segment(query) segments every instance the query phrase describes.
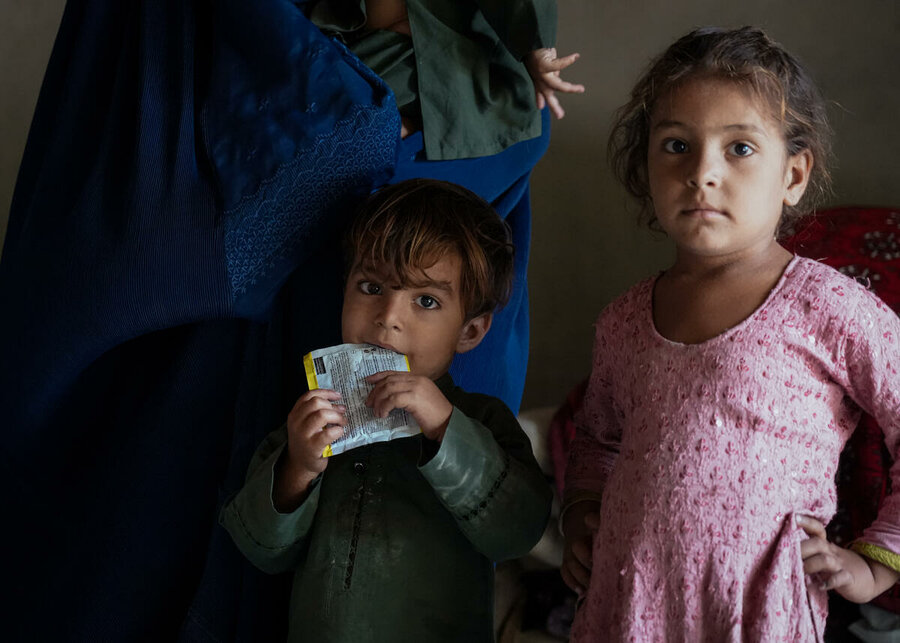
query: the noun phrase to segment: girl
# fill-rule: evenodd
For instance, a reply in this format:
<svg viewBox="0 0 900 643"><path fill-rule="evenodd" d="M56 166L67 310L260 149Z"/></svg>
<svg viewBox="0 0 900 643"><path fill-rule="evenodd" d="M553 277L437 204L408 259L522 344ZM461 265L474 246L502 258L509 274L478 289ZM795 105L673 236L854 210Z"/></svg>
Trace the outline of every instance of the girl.
<svg viewBox="0 0 900 643"><path fill-rule="evenodd" d="M775 239L814 198L827 192L827 128L823 103L806 72L793 57L756 28L736 30L699 29L678 40L651 65L618 115L609 147L619 177L676 245L675 265L656 278L643 281L610 305L597 320L593 367L566 478L564 580L583 596L573 629L574 641L822 641L829 588L856 602L867 602L898 580L900 567L900 503L888 501L874 524L847 550L827 542L823 528L835 511L834 474L842 447L853 430L862 407L879 421L892 454L900 437L899 321L892 311L864 288L825 265L791 255ZM894 465L893 481L900 486L900 468Z"/></svg>

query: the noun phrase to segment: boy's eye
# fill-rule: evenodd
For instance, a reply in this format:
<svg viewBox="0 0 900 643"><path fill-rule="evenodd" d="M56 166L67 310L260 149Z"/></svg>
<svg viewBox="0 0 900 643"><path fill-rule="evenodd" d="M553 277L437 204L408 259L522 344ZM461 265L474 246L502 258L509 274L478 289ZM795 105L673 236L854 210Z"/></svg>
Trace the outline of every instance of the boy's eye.
<svg viewBox="0 0 900 643"><path fill-rule="evenodd" d="M381 294L381 286L373 282L367 281L358 281L358 287L361 292L368 295L376 295Z"/></svg>
<svg viewBox="0 0 900 643"><path fill-rule="evenodd" d="M746 143L740 142L732 144L731 149L732 153L740 157L744 157L749 156L754 153L754 149Z"/></svg>
<svg viewBox="0 0 900 643"><path fill-rule="evenodd" d="M669 139L664 142L664 147L665 151L670 153L677 154L684 154L687 150L687 145L685 142L678 139Z"/></svg>
<svg viewBox="0 0 900 643"><path fill-rule="evenodd" d="M423 308L428 309L435 309L440 307L439 302L433 297L429 295L421 295L415 299L417 304Z"/></svg>

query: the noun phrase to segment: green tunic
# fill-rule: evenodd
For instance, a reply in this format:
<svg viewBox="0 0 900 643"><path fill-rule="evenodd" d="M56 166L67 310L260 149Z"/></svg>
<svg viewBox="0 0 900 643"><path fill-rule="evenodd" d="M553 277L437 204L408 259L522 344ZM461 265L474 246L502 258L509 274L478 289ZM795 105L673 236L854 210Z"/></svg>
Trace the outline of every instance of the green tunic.
<svg viewBox="0 0 900 643"><path fill-rule="evenodd" d="M523 555L540 539L549 513L551 491L534 459L528 439L507 407L496 398L463 392L446 375L436 383L454 406L449 426L436 454L422 465L423 446L434 444L419 436L366 446L333 457L302 505L291 514L277 513L272 502L273 468L287 441L284 426L268 436L252 460L244 487L223 509L220 520L243 553L259 568L270 573L293 571L289 641L330 642L477 642L493 640L493 562Z"/></svg>
<svg viewBox="0 0 900 643"><path fill-rule="evenodd" d="M556 35L556 0L406 0L412 38L389 31L367 31L364 0L318 0L310 10L310 19L327 33L341 37L357 56L384 79L395 93L401 113L416 120L421 119L426 157L430 160L447 160L496 154L516 142L540 136L541 120L535 105L533 84L521 60L532 50L554 46Z"/></svg>

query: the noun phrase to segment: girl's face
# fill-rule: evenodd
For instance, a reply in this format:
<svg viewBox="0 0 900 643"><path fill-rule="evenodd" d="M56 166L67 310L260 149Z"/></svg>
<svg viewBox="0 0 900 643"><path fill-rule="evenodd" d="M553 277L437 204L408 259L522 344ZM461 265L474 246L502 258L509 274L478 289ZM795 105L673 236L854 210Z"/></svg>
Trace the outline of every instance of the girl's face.
<svg viewBox="0 0 900 643"><path fill-rule="evenodd" d="M772 245L783 206L796 204L805 190L813 159L807 150L788 157L780 124L770 116L766 105L747 88L731 81L709 77L699 77L688 81L660 98L651 116L648 156L648 171L651 196L655 213L662 227L676 244L680 256L727 258L742 256L767 249Z"/></svg>

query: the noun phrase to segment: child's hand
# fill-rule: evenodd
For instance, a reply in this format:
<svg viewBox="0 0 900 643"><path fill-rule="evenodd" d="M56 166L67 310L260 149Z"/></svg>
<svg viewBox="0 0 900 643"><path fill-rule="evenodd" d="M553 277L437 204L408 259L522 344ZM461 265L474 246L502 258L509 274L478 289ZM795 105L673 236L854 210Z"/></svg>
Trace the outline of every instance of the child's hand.
<svg viewBox="0 0 900 643"><path fill-rule="evenodd" d="M345 407L341 405L333 405L332 401L340 400L340 392L326 389L317 389L306 393L298 399L288 416L287 423L287 447L276 469L275 487L272 492L276 508L282 511L290 511L299 506L309 485L326 467L328 460L322 456L325 447L342 435Z"/></svg>
<svg viewBox="0 0 900 643"><path fill-rule="evenodd" d="M411 414L419 425L424 435L431 440L441 441L450 419L453 407L432 381L426 377L414 375L407 372L385 371L367 377L366 381L375 386L366 399L366 405L372 408L376 417L387 417L392 410L402 408Z"/></svg>
<svg viewBox="0 0 900 643"><path fill-rule="evenodd" d="M565 545L560 573L565 583L580 596L584 594L589 585L592 566L592 557L593 537L599 526L599 503L586 501L573 506L566 514L563 529L565 536Z"/></svg>
<svg viewBox="0 0 900 643"><path fill-rule="evenodd" d="M854 552L831 543L827 539L825 527L821 522L810 516L798 515L796 519L798 524L811 537L801 543L801 554L805 572L820 583L822 589L833 589L847 600L858 603L868 602L886 590L900 578L900 573Z"/></svg>
<svg viewBox="0 0 900 643"><path fill-rule="evenodd" d="M401 139L404 139L416 131L418 131L418 128L414 121L406 117L401 117L401 134L400 132Z"/></svg>
<svg viewBox="0 0 900 643"><path fill-rule="evenodd" d="M556 48L545 48L532 51L526 57L524 62L533 82L535 89L537 108L542 109L547 104L558 119L563 118L565 114L554 92L558 91L566 93L583 93L585 89L583 85L570 83L561 79L559 72L572 64L579 58L581 54L575 53L563 58L558 58Z"/></svg>

